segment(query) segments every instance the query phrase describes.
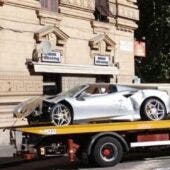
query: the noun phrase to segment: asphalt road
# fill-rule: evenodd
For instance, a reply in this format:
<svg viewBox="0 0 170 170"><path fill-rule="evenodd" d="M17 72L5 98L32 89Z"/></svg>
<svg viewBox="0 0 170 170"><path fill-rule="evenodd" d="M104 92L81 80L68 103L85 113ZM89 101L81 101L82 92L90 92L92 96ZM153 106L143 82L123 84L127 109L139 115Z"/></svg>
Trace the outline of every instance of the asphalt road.
<svg viewBox="0 0 170 170"><path fill-rule="evenodd" d="M55 158L51 158L43 160L30 162L19 162L11 164L5 165L3 168L1 165L0 169L7 170L62 170L66 169L71 170L170 170L170 148L166 149L153 151L137 152L128 154L124 157L123 161L114 167L104 168L98 168L94 166L86 164L82 164L82 162L77 162L73 164L70 163L67 158L61 157Z"/></svg>

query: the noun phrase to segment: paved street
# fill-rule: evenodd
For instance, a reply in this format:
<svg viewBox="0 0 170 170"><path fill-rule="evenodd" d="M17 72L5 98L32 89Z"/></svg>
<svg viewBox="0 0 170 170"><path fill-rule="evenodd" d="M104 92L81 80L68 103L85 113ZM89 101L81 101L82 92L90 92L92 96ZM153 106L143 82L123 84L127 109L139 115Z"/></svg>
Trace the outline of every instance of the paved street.
<svg viewBox="0 0 170 170"><path fill-rule="evenodd" d="M20 162L3 167L0 167L4 170L30 170L60 170L64 169L75 170L170 170L170 151L167 149L163 150L155 151L148 151L143 154L143 153L138 152L138 154L133 154L133 153L126 155L122 163L120 163L114 167L106 168L95 168L91 166L87 165L84 165L81 163L70 164L68 160L65 158L52 158L44 160L39 161L27 162L26 163Z"/></svg>

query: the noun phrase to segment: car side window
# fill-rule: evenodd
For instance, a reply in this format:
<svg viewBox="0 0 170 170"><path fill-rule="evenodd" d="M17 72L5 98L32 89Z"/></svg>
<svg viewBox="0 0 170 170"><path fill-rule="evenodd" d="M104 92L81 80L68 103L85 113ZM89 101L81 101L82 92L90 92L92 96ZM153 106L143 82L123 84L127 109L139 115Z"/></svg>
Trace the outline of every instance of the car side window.
<svg viewBox="0 0 170 170"><path fill-rule="evenodd" d="M104 86L101 85L99 86L90 86L84 91L86 94L93 95L103 94L108 93L108 87L103 85Z"/></svg>
<svg viewBox="0 0 170 170"><path fill-rule="evenodd" d="M94 86L89 86L84 92L90 95L94 94L98 94L99 92L99 91L98 87Z"/></svg>

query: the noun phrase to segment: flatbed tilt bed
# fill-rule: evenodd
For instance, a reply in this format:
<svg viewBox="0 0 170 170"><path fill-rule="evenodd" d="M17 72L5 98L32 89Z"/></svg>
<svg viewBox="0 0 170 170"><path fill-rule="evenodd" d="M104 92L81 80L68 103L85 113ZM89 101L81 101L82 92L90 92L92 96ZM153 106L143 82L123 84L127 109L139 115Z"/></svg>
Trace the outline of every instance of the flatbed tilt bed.
<svg viewBox="0 0 170 170"><path fill-rule="evenodd" d="M25 159L30 159L38 157L69 155L70 161L74 161L77 156L80 159L84 159L95 162L97 165L105 167L106 166L113 166L121 161L124 154L133 148L144 147L170 146L170 120L162 120L160 121L146 121L126 122L122 122L90 124L86 124L63 126L55 126L19 127L12 129L13 137L15 140L15 144L18 145L16 133L22 133L22 140L20 149L17 149L17 155L22 155Z"/></svg>

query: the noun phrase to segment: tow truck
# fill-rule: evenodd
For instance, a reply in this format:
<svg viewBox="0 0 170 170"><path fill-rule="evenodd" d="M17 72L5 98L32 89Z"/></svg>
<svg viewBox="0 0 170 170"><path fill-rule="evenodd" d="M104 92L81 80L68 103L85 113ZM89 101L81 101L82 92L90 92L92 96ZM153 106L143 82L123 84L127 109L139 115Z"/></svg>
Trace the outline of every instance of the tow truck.
<svg viewBox="0 0 170 170"><path fill-rule="evenodd" d="M16 145L17 151L15 156L21 156L25 159L30 160L37 158L56 156L68 156L70 161L75 161L77 158L83 160L88 160L89 162L93 162L97 165L101 167L113 166L120 162L124 154L132 149L150 147L157 146L170 146L170 120L162 120L160 121L147 121L125 122L100 123L71 125L65 126L43 126L39 126L29 127L31 126L19 127L13 128L11 131L12 135L12 139ZM17 137L17 133L21 134L23 139L18 141Z"/></svg>

